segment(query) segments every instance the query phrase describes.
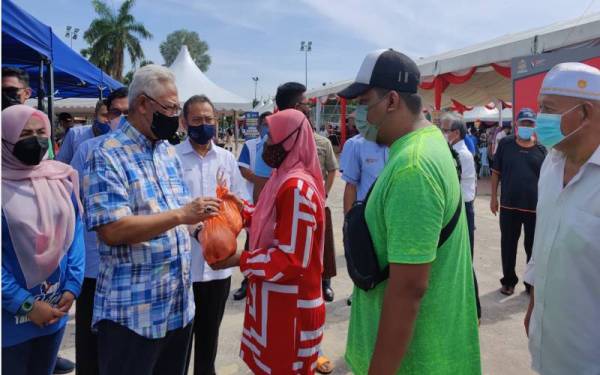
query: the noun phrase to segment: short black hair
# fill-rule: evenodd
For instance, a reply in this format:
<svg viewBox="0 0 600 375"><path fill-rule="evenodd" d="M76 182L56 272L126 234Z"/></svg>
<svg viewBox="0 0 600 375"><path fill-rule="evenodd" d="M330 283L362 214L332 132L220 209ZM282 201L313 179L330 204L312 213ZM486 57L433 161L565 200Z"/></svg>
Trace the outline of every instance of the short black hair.
<svg viewBox="0 0 600 375"><path fill-rule="evenodd" d="M105 101L106 106L110 111L113 100L123 98L128 98L128 88L126 87L122 87L116 90L115 90L110 93Z"/></svg>
<svg viewBox="0 0 600 375"><path fill-rule="evenodd" d="M410 112L414 115L419 115L422 111L422 99L420 95L416 93L400 92L396 91L398 95L402 98ZM380 88L374 88L376 92L380 98L390 92L396 90L391 90Z"/></svg>
<svg viewBox="0 0 600 375"><path fill-rule="evenodd" d="M29 88L29 77L27 73L23 70L18 68L10 67L3 67L2 70L2 78L13 77L15 77L23 84L25 88Z"/></svg>
<svg viewBox="0 0 600 375"><path fill-rule="evenodd" d="M106 100L98 100L95 107L95 115L97 115L102 107L105 106L106 106Z"/></svg>
<svg viewBox="0 0 600 375"><path fill-rule="evenodd" d="M211 107L214 113L215 111L216 113L215 107L211 100L205 95L195 95L191 97L184 103L183 110L184 119L187 120L187 118L189 111L189 107L194 104L199 103L208 103Z"/></svg>
<svg viewBox="0 0 600 375"><path fill-rule="evenodd" d="M279 110L283 110L293 108L299 103L301 97L306 91L306 86L300 83L296 82L288 82L283 84L278 87L275 99L276 104Z"/></svg>
<svg viewBox="0 0 600 375"><path fill-rule="evenodd" d="M69 119L73 119L73 117L70 113L64 112L57 114L57 117L59 121L63 121Z"/></svg>
<svg viewBox="0 0 600 375"><path fill-rule="evenodd" d="M259 117L259 122L257 123L262 124L264 122L265 118L273 114L271 113L273 112L267 111L262 113L261 113Z"/></svg>

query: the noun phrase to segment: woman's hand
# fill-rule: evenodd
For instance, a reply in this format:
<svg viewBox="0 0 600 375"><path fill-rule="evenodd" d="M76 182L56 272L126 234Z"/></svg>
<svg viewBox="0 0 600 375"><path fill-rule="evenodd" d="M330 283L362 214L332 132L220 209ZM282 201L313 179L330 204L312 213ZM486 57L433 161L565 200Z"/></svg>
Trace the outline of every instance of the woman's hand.
<svg viewBox="0 0 600 375"><path fill-rule="evenodd" d="M238 251L230 257L222 261L213 264L209 266L214 270L220 270L229 268L234 267L238 267L240 263L240 259L241 255Z"/></svg>
<svg viewBox="0 0 600 375"><path fill-rule="evenodd" d="M60 300L57 306L59 310L65 313L68 313L75 299L75 295L68 291L65 291L62 295Z"/></svg>
<svg viewBox="0 0 600 375"><path fill-rule="evenodd" d="M42 328L47 325L53 324L65 315L65 313L58 309L53 307L49 304L43 301L35 301L32 309L27 315L32 323L36 324L38 327Z"/></svg>
<svg viewBox="0 0 600 375"><path fill-rule="evenodd" d="M224 199L233 201L237 206L239 211L242 212L244 207L244 201L241 199L236 195L230 192L229 192L222 198Z"/></svg>

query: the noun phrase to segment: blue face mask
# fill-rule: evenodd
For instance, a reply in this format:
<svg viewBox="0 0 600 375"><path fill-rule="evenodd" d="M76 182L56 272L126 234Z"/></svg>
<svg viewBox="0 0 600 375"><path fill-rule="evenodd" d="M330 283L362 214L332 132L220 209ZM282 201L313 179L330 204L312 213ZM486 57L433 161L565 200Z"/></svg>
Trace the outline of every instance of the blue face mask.
<svg viewBox="0 0 600 375"><path fill-rule="evenodd" d="M259 135L260 133L260 138L264 138L268 133L268 126L265 124L260 127Z"/></svg>
<svg viewBox="0 0 600 375"><path fill-rule="evenodd" d="M100 122L97 120L95 120L93 126L96 131L97 135L103 135L111 131L111 128L109 124Z"/></svg>
<svg viewBox="0 0 600 375"><path fill-rule="evenodd" d="M188 126L188 135L190 139L196 143L201 145L205 145L209 143L211 139L215 136L216 129L215 125L208 124L204 124L199 126Z"/></svg>
<svg viewBox="0 0 600 375"><path fill-rule="evenodd" d="M518 132L517 130L518 136L519 138L523 140L530 140L532 137L535 130L535 128L531 127L518 126Z"/></svg>
<svg viewBox="0 0 600 375"><path fill-rule="evenodd" d="M565 139L565 135L561 132L561 121L563 116L579 106L579 104L561 114L538 113L536 119L536 133L540 143L547 148L551 148L553 147Z"/></svg>

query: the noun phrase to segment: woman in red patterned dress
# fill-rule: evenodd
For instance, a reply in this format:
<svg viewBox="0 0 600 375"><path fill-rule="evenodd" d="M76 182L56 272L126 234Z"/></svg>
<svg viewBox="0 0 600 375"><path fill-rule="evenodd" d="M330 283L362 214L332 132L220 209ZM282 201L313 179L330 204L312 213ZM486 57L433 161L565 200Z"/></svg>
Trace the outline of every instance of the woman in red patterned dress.
<svg viewBox="0 0 600 375"><path fill-rule="evenodd" d="M266 163L274 169L255 208L245 206L244 215L250 222L250 251L242 253L239 259L240 269L249 281L241 348L241 357L255 374L314 374L325 320L325 308L322 297L321 277L322 271L325 193L314 139L310 125L304 114L291 108L267 117L269 137L264 147L263 156ZM236 264L237 260L232 261L227 265Z"/></svg>

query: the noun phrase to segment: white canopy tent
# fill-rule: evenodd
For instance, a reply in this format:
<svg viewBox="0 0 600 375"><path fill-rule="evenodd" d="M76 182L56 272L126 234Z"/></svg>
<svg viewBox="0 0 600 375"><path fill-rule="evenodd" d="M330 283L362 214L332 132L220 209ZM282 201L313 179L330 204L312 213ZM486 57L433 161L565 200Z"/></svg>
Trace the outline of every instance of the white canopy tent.
<svg viewBox="0 0 600 375"><path fill-rule="evenodd" d="M441 100L441 107L448 107L452 105L451 98L465 105L473 106L486 104L497 99L512 101L512 80L495 71L493 64L502 68L509 68L511 59L518 57L544 53L563 48L600 45L600 12L573 20L560 22L547 26L526 31L507 35L488 41L471 46L422 59L417 61L422 77L422 82L430 82L442 74L451 73L463 75L475 68L475 72L467 82L460 84L450 84L443 93ZM347 80L316 88L307 92L307 97L320 97L336 93L349 85L353 80ZM435 100L435 93L433 89L427 90L420 89L419 92L423 98L426 105L433 105Z"/></svg>
<svg viewBox="0 0 600 375"><path fill-rule="evenodd" d="M251 100L241 97L217 85L208 78L197 66L189 53L187 46L184 45L174 61L169 68L174 73L180 101L184 102L192 96L203 94L207 96L213 103L217 110L231 110L244 111L252 109L252 105Z"/></svg>
<svg viewBox="0 0 600 375"><path fill-rule="evenodd" d="M474 122L477 120L488 122L499 122L499 112L498 108L489 109L484 106L478 106L469 111L465 111L462 116L465 122ZM503 121L508 121L512 120L513 113L511 109L506 108L502 110L502 117Z"/></svg>
<svg viewBox="0 0 600 375"><path fill-rule="evenodd" d="M269 99L263 103L262 103L251 111L257 112L261 114L265 112L274 112L275 103L274 103L273 99Z"/></svg>

